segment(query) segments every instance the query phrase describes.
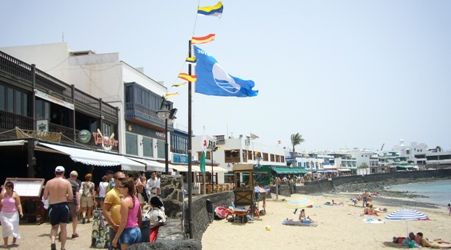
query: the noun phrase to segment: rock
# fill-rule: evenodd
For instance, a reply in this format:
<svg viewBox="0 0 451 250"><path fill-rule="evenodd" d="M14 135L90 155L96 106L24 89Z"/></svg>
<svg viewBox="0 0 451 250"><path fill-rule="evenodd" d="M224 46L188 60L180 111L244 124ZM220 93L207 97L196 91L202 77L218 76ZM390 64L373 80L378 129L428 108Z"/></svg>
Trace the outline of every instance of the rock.
<svg viewBox="0 0 451 250"><path fill-rule="evenodd" d="M180 240L176 241L168 240L158 240L154 243L141 243L132 245L128 247L128 250L149 250L153 249L166 250L198 250L202 249L202 247L201 242L193 239L188 239L190 240Z"/></svg>

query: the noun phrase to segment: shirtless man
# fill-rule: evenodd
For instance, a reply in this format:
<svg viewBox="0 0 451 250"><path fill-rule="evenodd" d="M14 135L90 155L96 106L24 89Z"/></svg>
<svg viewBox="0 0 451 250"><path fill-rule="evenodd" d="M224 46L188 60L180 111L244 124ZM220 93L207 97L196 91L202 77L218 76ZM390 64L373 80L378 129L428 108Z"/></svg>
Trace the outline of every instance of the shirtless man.
<svg viewBox="0 0 451 250"><path fill-rule="evenodd" d="M49 217L51 225L51 249L56 250L55 238L58 232L58 226L60 226L61 238L60 236L61 244L61 250L64 250L67 236L66 226L69 221L69 211L68 202L72 201L73 195L72 188L68 180L64 179L64 172L65 170L63 166L57 166L55 169L55 177L46 183L44 192L43 196L44 200L49 199Z"/></svg>

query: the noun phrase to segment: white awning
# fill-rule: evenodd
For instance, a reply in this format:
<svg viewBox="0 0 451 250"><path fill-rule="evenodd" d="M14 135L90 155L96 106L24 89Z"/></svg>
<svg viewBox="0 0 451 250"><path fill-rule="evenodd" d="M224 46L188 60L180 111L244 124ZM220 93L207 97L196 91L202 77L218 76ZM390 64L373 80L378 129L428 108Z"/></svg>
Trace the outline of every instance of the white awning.
<svg viewBox="0 0 451 250"><path fill-rule="evenodd" d="M156 171L159 172L165 172L165 164L155 161L147 159L136 158L127 156L127 158L145 164L147 167L147 171L150 172ZM169 168L169 172L172 172L172 170L170 166Z"/></svg>
<svg viewBox="0 0 451 250"><path fill-rule="evenodd" d="M188 165L176 165L170 164L169 166L175 170L179 172L188 172ZM199 165L192 165L192 172L201 172L200 169Z"/></svg>
<svg viewBox="0 0 451 250"><path fill-rule="evenodd" d="M225 168L215 166L214 168L213 166L213 173L220 172L225 173L229 172L229 170ZM209 168L206 169L211 171L211 167Z"/></svg>
<svg viewBox="0 0 451 250"><path fill-rule="evenodd" d="M73 161L78 162L89 165L102 166L119 166L120 164L122 170L133 171L145 171L145 165L129 159L121 155L100 152L91 150L75 148L64 146L45 143L40 142L39 145L45 146L64 153L68 155Z"/></svg>
<svg viewBox="0 0 451 250"><path fill-rule="evenodd" d="M12 141L1 141L0 143L0 147L3 146L20 146L24 145L25 141L26 140L14 140Z"/></svg>

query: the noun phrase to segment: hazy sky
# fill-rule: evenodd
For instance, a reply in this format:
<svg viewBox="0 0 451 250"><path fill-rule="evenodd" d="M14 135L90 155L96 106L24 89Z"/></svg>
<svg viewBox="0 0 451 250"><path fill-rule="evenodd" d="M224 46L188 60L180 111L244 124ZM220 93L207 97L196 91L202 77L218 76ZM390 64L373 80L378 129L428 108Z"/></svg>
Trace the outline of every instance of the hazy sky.
<svg viewBox="0 0 451 250"><path fill-rule="evenodd" d="M306 140L298 150L332 149L359 147L378 149L384 142L389 149L400 140L423 142L431 147L439 145L448 150L451 146L451 1L425 0L324 1L316 0L271 1L267 0L225 0L223 18L198 16L195 35L216 34L217 40L201 47L214 56L228 73L241 78L254 80L260 96L249 98L212 97L195 94L193 100L193 126L195 134L257 134L261 141L269 145L281 140L283 146L289 146L290 133L300 132ZM186 71L184 60L187 54L187 44L194 31L198 1L183 0L107 1L35 1L15 0L0 2L3 20L0 24L0 47L60 42L64 32L64 40L72 50L93 50L98 53L119 52L122 60L135 67L143 67L147 75L168 85L177 82L177 73ZM178 108L178 124L187 126L187 91L185 87L168 91L177 91L181 94L173 100ZM215 0L201 0L200 5L215 5Z"/></svg>

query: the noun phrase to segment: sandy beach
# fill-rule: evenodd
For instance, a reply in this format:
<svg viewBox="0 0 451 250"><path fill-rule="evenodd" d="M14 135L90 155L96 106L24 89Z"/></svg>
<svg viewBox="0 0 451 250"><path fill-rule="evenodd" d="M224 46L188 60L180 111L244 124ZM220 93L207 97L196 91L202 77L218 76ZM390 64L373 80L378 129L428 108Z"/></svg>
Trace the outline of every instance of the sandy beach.
<svg viewBox="0 0 451 250"><path fill-rule="evenodd" d="M427 214L431 220L425 221L389 221L384 219L385 215L400 208L404 202L388 197L378 197L373 200L374 207L386 207L389 212L380 214L377 218L383 219L384 223L378 224L368 224L363 221L365 217L360 215L363 211L361 202L355 208L350 200L350 194L344 193L337 194L307 195L296 194L289 197L279 196L279 200L275 201L275 195L267 201L267 214L252 222L245 224L230 223L225 220L217 220L210 224L203 236L202 241L203 249L211 250L218 249L328 249L396 249L384 242L390 242L393 236L407 236L407 231L417 232L422 231L427 238L432 239L440 238L449 241L451 240L451 216L448 216L447 208L432 208L428 205L424 206L420 203L409 202L409 208L417 209ZM306 209L306 214L318 223L318 227L285 226L280 223L287 218L297 220L299 212L293 215L294 209L289 206L286 200L299 200L304 198L311 199L315 207ZM344 202L342 206L328 206L323 204L333 199L337 202Z"/></svg>

